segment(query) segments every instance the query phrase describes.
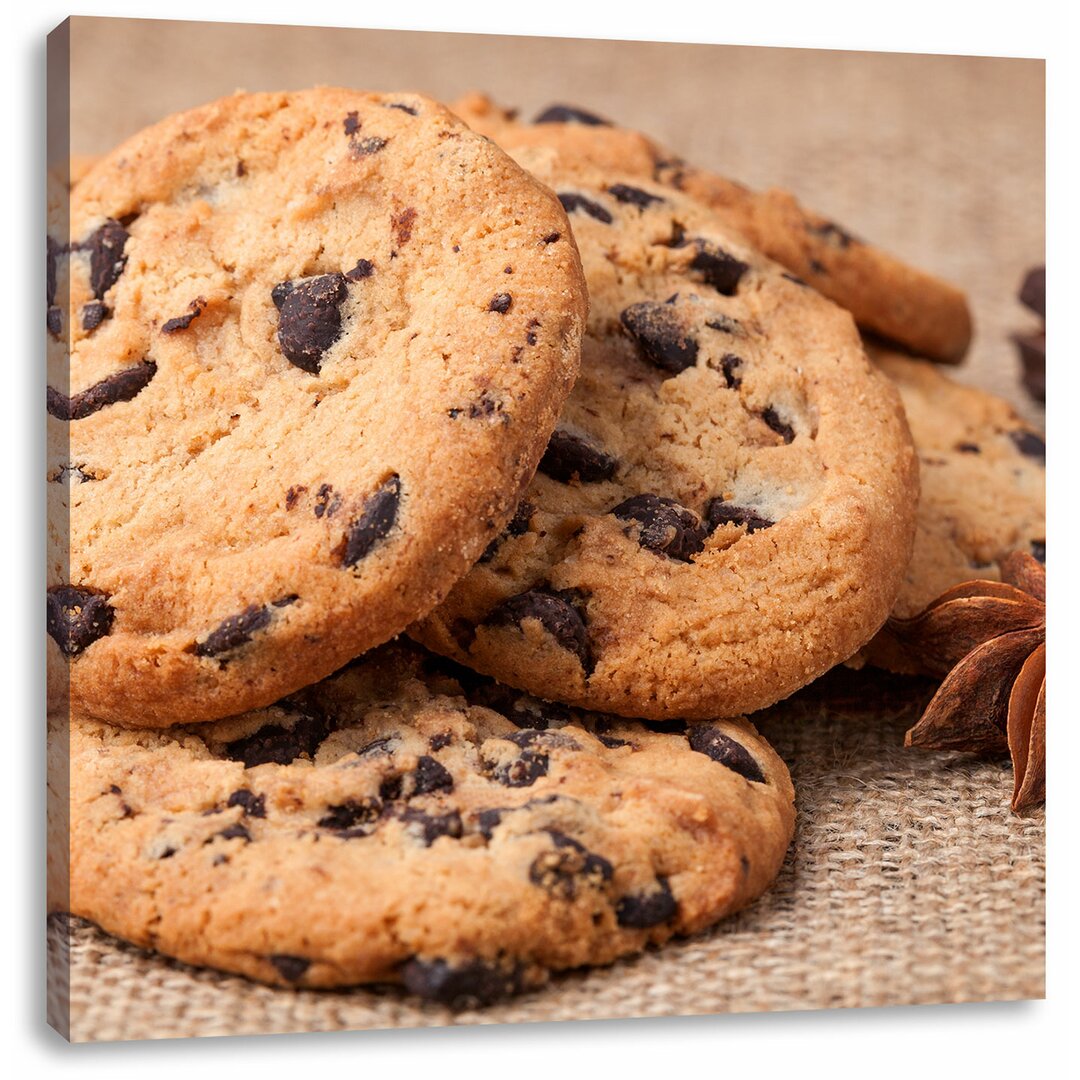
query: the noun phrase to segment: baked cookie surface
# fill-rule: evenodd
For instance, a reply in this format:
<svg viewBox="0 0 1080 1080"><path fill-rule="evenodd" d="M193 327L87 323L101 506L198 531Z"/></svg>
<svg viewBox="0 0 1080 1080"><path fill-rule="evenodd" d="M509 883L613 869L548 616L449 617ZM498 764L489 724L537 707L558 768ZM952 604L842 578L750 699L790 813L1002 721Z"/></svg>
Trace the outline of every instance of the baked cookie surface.
<svg viewBox="0 0 1080 1080"><path fill-rule="evenodd" d="M545 110L530 123L519 122L514 111L499 107L483 94L470 93L451 106L472 128L494 139L512 154L518 149L549 145L602 169L649 177L673 186L710 206L730 229L852 313L859 325L938 361L955 362L963 358L972 337L972 317L964 293L950 283L917 268L860 239L827 218L802 207L790 192L775 188L761 193L707 170L693 167L645 136L577 108L556 105Z"/></svg>
<svg viewBox="0 0 1080 1080"><path fill-rule="evenodd" d="M1046 541L1045 442L1006 401L977 388L961 385L925 363L871 342L867 348L875 364L895 383L901 395L919 458L921 488L914 548L893 613L899 618L910 618L950 587L972 579L1000 580L998 562L1015 549L1027 552L1044 562ZM885 667L907 670L901 657L894 656L885 630L863 650L866 660Z"/></svg>
<svg viewBox="0 0 1080 1080"><path fill-rule="evenodd" d="M745 720L654 730L642 723L586 714L515 693L404 643L392 643L277 706L209 724L157 732L77 720L51 728L52 776L71 775L70 887L56 874L50 904L91 919L113 934L174 957L282 985L323 987L398 981L417 994L455 1005L482 1003L542 983L550 970L605 963L677 934L695 933L756 898L776 876L793 832L793 790L785 765Z"/></svg>
<svg viewBox="0 0 1080 1080"><path fill-rule="evenodd" d="M750 712L781 699L855 652L883 623L895 600L910 553L917 493L917 464L896 391L869 363L850 316L731 236L708 209L668 187L633 177L597 174L545 147L518 151L519 159L556 192L570 213L591 296L580 375L530 487L506 531L433 614L408 631L429 647L529 693L628 716L704 718Z"/></svg>
<svg viewBox="0 0 1080 1080"><path fill-rule="evenodd" d="M322 88L298 93L240 94L168 119L127 141L83 176L72 193L70 236L49 236L49 489L62 494L51 516L48 613L53 684L69 679L72 702L86 715L148 727L220 717L274 701L387 639L434 605L504 526L538 460L576 373L586 302L579 260L559 202L495 147L428 98Z"/></svg>

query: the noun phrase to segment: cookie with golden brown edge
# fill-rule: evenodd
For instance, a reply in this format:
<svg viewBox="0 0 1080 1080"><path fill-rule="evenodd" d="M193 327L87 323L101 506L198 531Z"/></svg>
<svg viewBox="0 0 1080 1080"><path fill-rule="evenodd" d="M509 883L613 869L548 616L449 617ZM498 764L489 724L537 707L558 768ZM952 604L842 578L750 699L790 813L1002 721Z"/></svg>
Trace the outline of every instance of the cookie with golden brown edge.
<svg viewBox="0 0 1080 1080"><path fill-rule="evenodd" d="M605 963L671 937L701 930L756 898L776 876L793 832L793 792L786 766L742 719L668 729L581 712L528 698L409 646L393 644L376 650L333 677L271 708L214 723L162 732L134 731L87 720L55 724L53 753L68 756L71 781L70 893L56 876L51 904L93 920L114 935L191 963L216 967L278 985L310 987L399 982L415 994L452 1005L480 1004L542 983L550 970Z"/></svg>
<svg viewBox="0 0 1080 1080"><path fill-rule="evenodd" d="M874 363L898 386L919 458L921 486L914 548L893 613L898 618L910 618L949 588L969 580L999 580L999 562L1018 549L1045 561L1046 510L1045 487L1045 443L1041 435L1024 422L1007 401L976 388L959 384L928 364L873 343L867 345ZM896 670L910 670L910 663L893 649L887 629L870 642L861 655L866 661Z"/></svg>
<svg viewBox="0 0 1080 1080"><path fill-rule="evenodd" d="M880 627L895 602L912 546L918 467L896 389L870 365L850 315L742 243L706 208L673 189L634 177L592 173L544 148L518 152L520 160L555 191L569 212L590 289L590 315L579 377L529 489L505 533L433 613L408 631L429 647L528 692L589 708L631 716L704 718L753 711L784 697L857 651Z"/></svg>
<svg viewBox="0 0 1080 1080"><path fill-rule="evenodd" d="M707 170L695 168L640 133L618 127L591 112L568 106L550 106L529 123L518 122L514 111L501 108L483 95L473 92L451 106L474 129L494 139L512 154L519 148L550 145L593 166L630 175L647 176L676 187L713 208L722 221L751 244L851 312L859 325L938 361L957 362L964 356L972 336L971 314L964 293L946 281L910 265L855 236L837 224L801 206L791 193L777 188L759 192Z"/></svg>
<svg viewBox="0 0 1080 1080"><path fill-rule="evenodd" d="M171 118L133 137L85 174L72 193L70 236L49 236L48 269L50 480L64 495L51 520L48 619L54 686L68 676L73 707L88 715L138 727L210 719L269 703L391 637L434 605L503 528L539 458L577 371L586 302L580 265L564 211L554 197L494 146L429 98L323 88L299 93L239 94Z"/></svg>

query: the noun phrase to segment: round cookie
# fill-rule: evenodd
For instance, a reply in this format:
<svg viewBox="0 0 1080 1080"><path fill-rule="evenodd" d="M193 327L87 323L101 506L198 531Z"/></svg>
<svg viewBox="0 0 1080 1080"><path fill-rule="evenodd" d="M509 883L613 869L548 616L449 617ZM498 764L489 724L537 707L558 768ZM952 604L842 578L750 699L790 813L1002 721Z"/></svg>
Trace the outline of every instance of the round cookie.
<svg viewBox="0 0 1080 1080"><path fill-rule="evenodd" d="M220 717L272 702L394 635L440 600L506 523L535 467L577 371L586 300L578 255L558 201L497 148L428 98L323 88L299 93L239 94L170 119L133 137L89 170L72 192L70 237L49 237L49 481L63 494L50 522L48 621L53 686L62 696L68 673L72 703L81 713L123 724L154 726Z"/></svg>
<svg viewBox="0 0 1080 1080"><path fill-rule="evenodd" d="M777 875L793 831L793 792L786 766L746 721L739 720L659 731L639 722L584 714L522 696L406 645L388 644L320 684L270 708L206 725L156 732L119 729L101 722L72 720L69 743L62 721L53 730L54 765L71 776L70 887L54 882L52 900L118 936L188 962L221 968L282 986L323 987L400 982L416 994L452 1005L476 1004L540 984L551 970L606 963L672 936L697 932L757 897Z"/></svg>
<svg viewBox="0 0 1080 1080"><path fill-rule="evenodd" d="M408 631L430 648L526 691L580 706L629 716L705 718L753 711L779 700L854 653L882 625L895 600L911 550L917 492L917 464L896 390L869 364L851 316L732 237L708 210L669 187L568 166L550 148L518 153L522 162L556 191L570 213L591 296L580 376L532 482L507 531L432 614Z"/></svg>
<svg viewBox="0 0 1080 1080"><path fill-rule="evenodd" d="M1045 441L1023 421L1006 401L976 388L960 385L925 363L872 343L867 346L874 362L895 383L901 395L919 458L921 487L913 554L892 614L909 619L951 586L973 579L999 580L998 562L1015 549L1045 560L1046 507L1045 490ZM887 628L865 647L863 659L895 670L908 670L902 657L894 654Z"/></svg>
<svg viewBox="0 0 1080 1080"><path fill-rule="evenodd" d="M500 108L482 94L471 93L451 106L474 129L494 139L512 154L523 148L551 145L598 168L651 178L676 187L710 206L727 227L851 312L859 325L936 360L955 363L964 357L972 336L972 319L964 293L944 280L909 265L882 250L859 239L835 223L800 206L792 194L779 188L760 192L706 170L694 168L640 133L613 126L601 117L573 107L555 105L543 111L530 125L517 121L514 111Z"/></svg>

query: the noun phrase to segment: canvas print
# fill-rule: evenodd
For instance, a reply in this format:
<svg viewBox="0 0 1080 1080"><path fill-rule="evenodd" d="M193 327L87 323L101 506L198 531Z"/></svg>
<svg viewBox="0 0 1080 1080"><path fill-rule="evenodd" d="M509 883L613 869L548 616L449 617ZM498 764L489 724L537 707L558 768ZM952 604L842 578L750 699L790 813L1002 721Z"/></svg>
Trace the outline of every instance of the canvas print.
<svg viewBox="0 0 1080 1080"><path fill-rule="evenodd" d="M48 1017L72 1041L986 1001L1044 994L1045 615L1043 62L1027 60L80 18L49 36L47 284Z"/></svg>

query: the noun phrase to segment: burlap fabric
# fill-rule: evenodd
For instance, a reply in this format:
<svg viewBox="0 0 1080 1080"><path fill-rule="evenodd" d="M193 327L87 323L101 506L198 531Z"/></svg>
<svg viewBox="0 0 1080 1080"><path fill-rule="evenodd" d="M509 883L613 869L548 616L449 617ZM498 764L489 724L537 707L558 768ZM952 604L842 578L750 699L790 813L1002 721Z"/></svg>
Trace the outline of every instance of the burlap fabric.
<svg viewBox="0 0 1080 1080"><path fill-rule="evenodd" d="M530 111L552 101L574 101L650 131L689 158L760 186L783 185L857 233L963 285L971 294L978 330L973 355L957 376L1005 395L1038 424L1042 412L1023 397L1008 333L1033 321L1013 299L1022 271L1043 258L1043 68L1039 62L961 58L143 22L79 18L71 32L72 151L99 153L147 122L239 87L254 90L337 82L372 89L417 88L447 99L477 85ZM791 852L777 884L758 904L710 933L602 970L562 974L545 990L483 1011L454 1014L394 992L283 992L179 965L115 942L87 924L53 920L49 936L55 974L52 1013L78 1041L665 1015L1030 998L1044 993L1044 832L1042 811L1017 819L1008 808L1012 779L1008 764L903 750L903 732L918 713L922 691L865 674L854 693L845 678L805 693L755 719L789 764L798 790L799 826Z"/></svg>

